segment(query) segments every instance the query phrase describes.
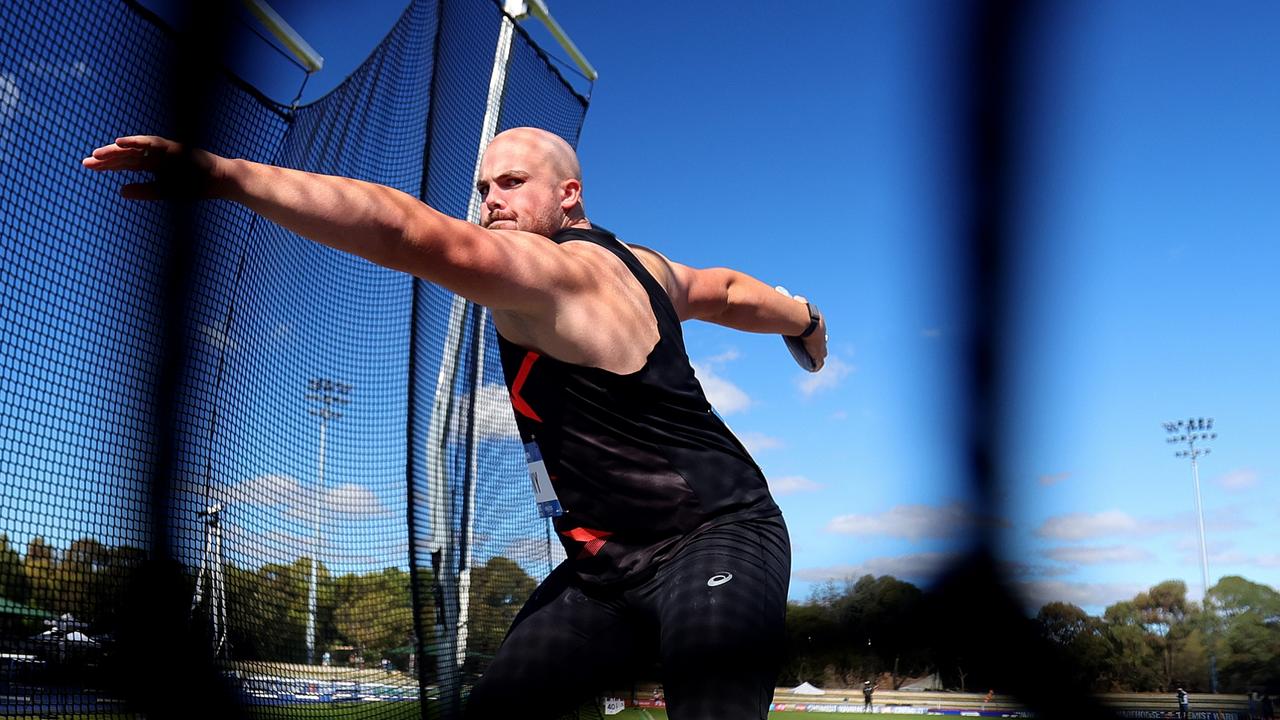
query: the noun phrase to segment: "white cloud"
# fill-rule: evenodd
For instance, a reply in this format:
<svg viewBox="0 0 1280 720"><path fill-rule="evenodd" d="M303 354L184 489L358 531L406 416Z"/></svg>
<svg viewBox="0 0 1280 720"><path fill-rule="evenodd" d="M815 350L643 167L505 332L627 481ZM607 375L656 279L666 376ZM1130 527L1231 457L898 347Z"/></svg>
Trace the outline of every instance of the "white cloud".
<svg viewBox="0 0 1280 720"><path fill-rule="evenodd" d="M735 348L730 348L720 354L706 359L704 364L713 365L717 365L736 360L740 357L739 351Z"/></svg>
<svg viewBox="0 0 1280 720"><path fill-rule="evenodd" d="M275 530L269 530L265 532L251 532L234 522L223 523L225 555L228 561L244 566L255 568L267 563L291 564L300 557L305 556L309 557L315 553L315 537L305 537Z"/></svg>
<svg viewBox="0 0 1280 720"><path fill-rule="evenodd" d="M491 383L483 385L477 395L474 408L477 436L481 439L519 439L519 434L512 408L510 394L506 386L502 384ZM465 415L456 411L451 418L450 434L455 437L461 437L466 430ZM463 410L470 406L470 397L464 396L459 401L456 407Z"/></svg>
<svg viewBox="0 0 1280 720"><path fill-rule="evenodd" d="M1238 469L1215 478L1214 482L1221 486L1225 490L1231 492L1238 492L1250 489L1257 486L1259 482L1259 476L1256 470L1250 469Z"/></svg>
<svg viewBox="0 0 1280 720"><path fill-rule="evenodd" d="M839 516L831 520L825 528L828 532L856 535L879 535L917 540L924 538L941 538L954 536L985 523L995 523L1001 526L1007 526L1008 522L976 516L960 503L954 502L942 507L923 505L900 505L878 515L863 515L855 514Z"/></svg>
<svg viewBox="0 0 1280 720"><path fill-rule="evenodd" d="M1206 539L1206 555L1211 567L1221 564L1253 564L1254 559L1245 553L1235 549L1236 542L1229 540L1218 539L1210 537ZM1175 548L1179 551L1179 562L1188 566L1199 567L1201 562L1200 547L1198 534L1194 532L1189 532L1175 543Z"/></svg>
<svg viewBox="0 0 1280 720"><path fill-rule="evenodd" d="M22 96L15 74L10 73L0 73L0 163L6 163L11 156L4 148L13 145L13 133L8 127L12 120L20 113Z"/></svg>
<svg viewBox="0 0 1280 720"><path fill-rule="evenodd" d="M1280 568L1280 554L1264 554L1256 557L1254 563L1259 566L1266 568Z"/></svg>
<svg viewBox="0 0 1280 720"><path fill-rule="evenodd" d="M870 558L862 563L800 569L793 572L793 577L799 580L814 582L839 581L847 579L856 579L869 574L875 576L889 575L901 579L924 581L932 580L952 561L958 557L955 553L930 552L891 557Z"/></svg>
<svg viewBox="0 0 1280 720"><path fill-rule="evenodd" d="M1144 562L1154 558L1152 553L1144 549L1133 546L1073 547L1074 546L1048 548L1041 553L1047 558L1061 562L1085 565L1091 565L1109 563Z"/></svg>
<svg viewBox="0 0 1280 720"><path fill-rule="evenodd" d="M1073 572L1073 569L1062 565L1034 564L1005 560L998 563L999 569L1003 576L1010 578L1024 578L1060 576Z"/></svg>
<svg viewBox="0 0 1280 720"><path fill-rule="evenodd" d="M1252 505L1229 505L1216 508L1209 513L1205 520L1206 530L1225 533L1238 531L1254 527L1255 523L1247 518L1250 511L1254 509ZM1170 529L1177 529L1196 528L1197 524L1194 514L1190 511L1180 516L1176 523L1170 523Z"/></svg>
<svg viewBox="0 0 1280 720"><path fill-rule="evenodd" d="M833 420L842 421L848 419L848 412L844 410L839 410L835 412L829 417Z"/></svg>
<svg viewBox="0 0 1280 720"><path fill-rule="evenodd" d="M1199 541L1195 533L1190 533L1175 542L1174 546L1178 551L1188 552L1195 551L1198 563ZM1208 553L1222 553L1235 546L1235 542L1227 540L1208 538L1206 541L1206 549Z"/></svg>
<svg viewBox="0 0 1280 720"><path fill-rule="evenodd" d="M373 493L365 486L349 483L330 489L326 487L321 504L323 513L333 513L350 516L354 515L359 516L378 514L386 509Z"/></svg>
<svg viewBox="0 0 1280 720"><path fill-rule="evenodd" d="M224 332L220 329L208 324L199 324L198 331L208 345L215 350L220 351L226 351L235 349L236 345L234 341Z"/></svg>
<svg viewBox="0 0 1280 720"><path fill-rule="evenodd" d="M802 476L785 476L769 481L769 486L772 493L779 496L805 492L812 492L823 488L824 486L809 479Z"/></svg>
<svg viewBox="0 0 1280 720"><path fill-rule="evenodd" d="M269 473L256 476L227 490L227 501L233 503L244 502L250 504L272 507L283 505L300 505L304 500L301 484L296 478L286 474Z"/></svg>
<svg viewBox="0 0 1280 720"><path fill-rule="evenodd" d="M1045 604L1056 601L1065 602L1082 607L1104 607L1119 601L1131 599L1140 592L1149 589L1149 584L1132 582L1122 583L1075 583L1063 581L1045 580L1013 583L1014 592L1022 598L1030 614L1034 614Z"/></svg>
<svg viewBox="0 0 1280 720"><path fill-rule="evenodd" d="M831 355L826 359L823 369L816 373L805 373L799 378L798 383L801 392L805 397L810 397L819 392L837 388L843 378L855 371L856 367L843 361L839 357Z"/></svg>
<svg viewBox="0 0 1280 720"><path fill-rule="evenodd" d="M21 92L15 75L11 73L0 73L0 127L11 121L18 113L21 100Z"/></svg>
<svg viewBox="0 0 1280 720"><path fill-rule="evenodd" d="M748 432L740 435L739 438L746 447L749 452L754 455L765 450L780 448L784 445L780 439L757 432Z"/></svg>
<svg viewBox="0 0 1280 720"><path fill-rule="evenodd" d="M1043 486L1050 486L1061 482L1067 479L1071 476L1071 472L1059 472L1040 476L1038 479L1039 484Z"/></svg>
<svg viewBox="0 0 1280 720"><path fill-rule="evenodd" d="M82 80L91 75L88 64L84 61L79 61L64 63L57 63L46 61L27 61L25 70L38 77L47 77L61 81Z"/></svg>
<svg viewBox="0 0 1280 720"><path fill-rule="evenodd" d="M313 484L304 484L291 475L269 473L256 476L228 489L224 501L230 505L246 504L264 507L281 507L287 517L310 521L315 513L315 489ZM351 483L325 486L320 499L320 510L322 517L341 516L347 519L355 517L369 517L388 514L392 511L383 504L367 486Z"/></svg>
<svg viewBox="0 0 1280 720"><path fill-rule="evenodd" d="M1106 536L1140 534L1143 530L1143 524L1126 513L1118 510L1110 510L1095 514L1075 513L1048 518L1036 532L1037 536L1060 540L1081 540Z"/></svg>
<svg viewBox="0 0 1280 720"><path fill-rule="evenodd" d="M691 364L708 400L720 415L728 415L745 410L751 405L751 399L743 390L718 374L709 364L695 362Z"/></svg>

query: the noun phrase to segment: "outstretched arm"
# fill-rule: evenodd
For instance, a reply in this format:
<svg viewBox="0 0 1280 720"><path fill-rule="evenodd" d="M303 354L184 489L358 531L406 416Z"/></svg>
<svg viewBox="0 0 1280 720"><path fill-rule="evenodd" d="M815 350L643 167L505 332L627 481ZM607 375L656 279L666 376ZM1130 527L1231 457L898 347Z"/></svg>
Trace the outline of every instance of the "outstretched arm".
<svg viewBox="0 0 1280 720"><path fill-rule="evenodd" d="M131 136L95 150L82 164L95 171L146 171L158 173L156 182L126 185L120 190L127 199L157 200L179 192L233 200L300 235L385 266L422 277L492 309L539 314L549 314L554 295L590 286L592 271L546 238L529 233L485 229L440 213L411 196L389 187L347 178L317 174L217 156L200 150L188 151L175 142L155 136Z"/></svg>
<svg viewBox="0 0 1280 720"><path fill-rule="evenodd" d="M763 282L742 272L726 268L696 269L670 260L653 250L633 244L632 248L650 271L666 289L681 320L699 319L739 330L758 333L775 333L787 336L800 336L811 323L805 298L782 294ZM817 328L803 341L805 349L820 370L827 355L827 331L825 318L820 315Z"/></svg>

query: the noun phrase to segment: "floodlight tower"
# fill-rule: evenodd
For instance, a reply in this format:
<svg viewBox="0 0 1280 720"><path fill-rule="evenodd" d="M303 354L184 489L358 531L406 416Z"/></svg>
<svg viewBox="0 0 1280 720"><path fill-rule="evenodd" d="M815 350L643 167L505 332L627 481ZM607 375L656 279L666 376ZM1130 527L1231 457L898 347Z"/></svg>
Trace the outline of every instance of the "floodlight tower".
<svg viewBox="0 0 1280 720"><path fill-rule="evenodd" d="M1190 458L1193 476L1198 526L1205 611L1209 613L1209 604L1207 595L1209 588L1209 578L1203 514L1198 467L1198 457L1209 454L1210 448L1196 446L1217 438L1217 433L1213 431L1214 419L1201 417L1163 423L1169 444L1186 444L1187 449L1175 451L1175 456L1181 458ZM1216 657L1211 643L1209 643L1210 676L1212 692L1217 693Z"/></svg>
<svg viewBox="0 0 1280 720"><path fill-rule="evenodd" d="M306 400L319 404L309 408L309 413L320 417L320 426L317 477L313 501L314 545L308 593L308 609L306 638L307 664L315 664L315 646L318 568L321 543L320 505L324 482L326 429L329 421L339 418L343 415L335 406L349 404L347 396L353 389L352 385L330 379L312 378L309 382Z"/></svg>

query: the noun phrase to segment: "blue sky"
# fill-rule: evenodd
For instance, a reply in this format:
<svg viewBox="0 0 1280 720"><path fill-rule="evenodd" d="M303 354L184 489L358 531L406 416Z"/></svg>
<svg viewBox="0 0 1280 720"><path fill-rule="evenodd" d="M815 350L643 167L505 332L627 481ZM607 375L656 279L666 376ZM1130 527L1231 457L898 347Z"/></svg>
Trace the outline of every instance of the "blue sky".
<svg viewBox="0 0 1280 720"><path fill-rule="evenodd" d="M1272 197L1280 182L1280 49L1268 36L1280 23L1280 7L1258 1L1208 9L1191 3L1074 3L1049 15L1046 33L1026 39L1037 61L1027 80L1028 124L1018 175L1025 202L1016 222L1023 249L1017 267L1004 488L998 507L975 507L966 493L954 413L962 318L953 295L958 247L947 213L955 198L949 163L956 142L947 108L949 50L957 20L942 2L689 3L645 12L620 3L553 0L551 11L600 72L580 144L589 217L624 237L694 266L728 265L810 297L829 317L832 353L827 370L810 377L795 368L778 337L745 335L705 325L686 325L687 348L713 401L768 474L790 526L794 549L792 599L806 598L816 583L872 572L926 584L980 515L1001 518L1004 557L1022 569L1016 580L1032 607L1056 598L1096 611L1165 579L1180 578L1200 597L1191 468L1166 446L1161 421L1212 415L1221 434L1201 467L1211 578L1233 573L1280 587L1280 466L1276 453L1280 312L1275 290L1280 212ZM314 100L352 71L398 17L404 0L369 0L353 15L349 3L279 0L271 4L326 58L326 68L309 80L303 101ZM240 72L276 99L291 100L303 73L271 51L245 59ZM259 479L273 492L304 492Z"/></svg>

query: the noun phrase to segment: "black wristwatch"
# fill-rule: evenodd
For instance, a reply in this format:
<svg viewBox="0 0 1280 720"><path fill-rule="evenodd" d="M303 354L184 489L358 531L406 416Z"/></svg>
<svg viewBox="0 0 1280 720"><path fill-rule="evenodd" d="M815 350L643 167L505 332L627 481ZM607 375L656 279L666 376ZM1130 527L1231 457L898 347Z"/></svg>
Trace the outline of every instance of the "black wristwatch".
<svg viewBox="0 0 1280 720"><path fill-rule="evenodd" d="M819 323L820 317L820 313L816 306L811 303L806 302L807 309L810 317L810 321L804 332L797 336L802 339L809 337L816 329Z"/></svg>

